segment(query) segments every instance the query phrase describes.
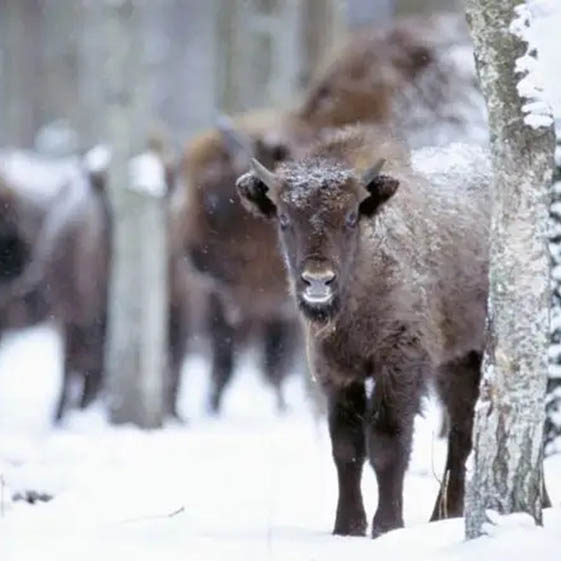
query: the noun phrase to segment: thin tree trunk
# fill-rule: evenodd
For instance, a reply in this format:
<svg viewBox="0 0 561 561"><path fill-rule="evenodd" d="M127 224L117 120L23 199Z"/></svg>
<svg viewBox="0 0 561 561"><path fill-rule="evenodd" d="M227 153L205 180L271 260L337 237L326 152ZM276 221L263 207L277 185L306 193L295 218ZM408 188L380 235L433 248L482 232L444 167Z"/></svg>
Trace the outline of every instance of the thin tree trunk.
<svg viewBox="0 0 561 561"><path fill-rule="evenodd" d="M162 423L164 411L163 391L165 379L167 282L165 212L163 200L136 189L127 171L131 157L144 150L148 115L147 78L143 67L141 22L143 2L127 0L105 0L103 6L104 39L107 50L103 57L107 132L106 136L113 151L113 158L110 168L110 192L114 218L113 256L109 303L109 324L107 358L111 420L115 423L131 422L145 428L159 427Z"/></svg>
<svg viewBox="0 0 561 561"><path fill-rule="evenodd" d="M341 40L346 23L345 19L348 2L336 2L332 0L306 0L301 7L302 13L302 20L301 29L302 37L301 42L303 46L301 56L300 85L307 86L320 66L324 64L329 56L332 56L335 45Z"/></svg>
<svg viewBox="0 0 561 561"><path fill-rule="evenodd" d="M561 451L555 441L561 436L561 166L557 165L552 192L552 202L550 214L551 225L550 240L550 247L552 262L552 305L551 328L551 345L549 353L550 364L549 369L549 376L547 386L545 436L545 455ZM559 151L561 148L561 139L557 139Z"/></svg>
<svg viewBox="0 0 561 561"><path fill-rule="evenodd" d="M39 0L4 0L1 7L0 22L0 40L2 47L2 80L0 84L3 106L0 110L4 111L3 124L4 128L0 132L0 142L14 146L30 148L33 144L34 136L41 123L41 110L44 92L41 87L42 49L44 42L42 34L43 28L43 15Z"/></svg>
<svg viewBox="0 0 561 561"><path fill-rule="evenodd" d="M474 427L474 472L469 482L466 503L466 537L471 538L481 535L486 509L507 513L521 511L531 514L538 524L542 522L543 446L544 400L548 361L550 289L549 284L550 263L547 242L549 191L552 179L554 138L551 115L540 105L529 105L539 93L535 87L531 92L533 99L523 97L533 84L534 76L528 76L524 86L520 83L536 56L522 36L525 24L519 25L526 9L524 0L466 0L467 17L474 43L476 60L481 86L488 108L494 174L490 264L490 288L487 327L487 344L483 364L483 374Z"/></svg>

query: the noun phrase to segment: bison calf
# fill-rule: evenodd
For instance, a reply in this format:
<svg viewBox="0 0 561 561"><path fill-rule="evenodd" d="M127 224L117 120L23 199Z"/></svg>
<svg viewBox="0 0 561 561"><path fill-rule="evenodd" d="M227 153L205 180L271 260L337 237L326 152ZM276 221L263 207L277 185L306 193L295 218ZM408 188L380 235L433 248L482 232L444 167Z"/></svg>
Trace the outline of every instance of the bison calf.
<svg viewBox="0 0 561 561"><path fill-rule="evenodd" d="M414 170L406 153L382 135L371 129L346 129L316 146L301 160L281 164L272 172L254 159L252 171L240 177L236 187L246 207L264 217L275 220L289 274L291 290L304 320L310 368L324 389L328 399L332 451L338 475L339 493L334 533L360 535L367 529L360 484L363 461L367 455L377 475L379 503L373 521L372 536L402 526L402 484L411 449L413 425L428 373L433 373L450 417L451 426L445 478L448 483L438 499L433 518L462 515L465 463L470 448L473 409L477 394L487 296L489 206L488 187L490 171L486 155L478 148L465 147L456 162L443 152L417 154L417 162L430 161L425 174ZM365 382L372 378L375 383L371 396L365 390Z"/></svg>

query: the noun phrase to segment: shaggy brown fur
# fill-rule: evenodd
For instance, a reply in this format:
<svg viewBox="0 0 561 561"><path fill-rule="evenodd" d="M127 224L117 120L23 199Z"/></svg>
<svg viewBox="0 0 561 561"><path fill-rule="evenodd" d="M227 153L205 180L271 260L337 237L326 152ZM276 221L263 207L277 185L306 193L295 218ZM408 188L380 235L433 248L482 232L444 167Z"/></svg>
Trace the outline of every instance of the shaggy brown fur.
<svg viewBox="0 0 561 561"><path fill-rule="evenodd" d="M449 166L423 173L414 170L402 149L376 130L350 129L313 148L301 161L280 165L273 177L257 170L242 176L236 185L246 207L277 220L294 296L304 319L310 367L326 391L329 403L329 424L339 481L339 498L334 533L363 534L366 524L360 489L361 466L367 453L378 477L379 501L372 528L373 536L402 525L402 486L411 446L413 423L427 374L435 372L451 422L446 492L440 496L433 517L461 515L463 502L464 463L471 446L471 426L478 381L487 295L489 204L488 186L490 171L486 155L479 149L462 147L463 166L456 163L449 155L440 153L440 160ZM362 175L364 169L381 158L386 160L381 173ZM370 377L376 382L373 394L367 398L363 383Z"/></svg>
<svg viewBox="0 0 561 561"><path fill-rule="evenodd" d="M276 233L270 225L245 213L235 193L235 179L249 168L249 155L253 153L271 165L286 157L286 147L303 141L307 131L289 127L279 121L281 115L270 113L253 113L237 120L235 126L240 141L219 130L209 131L194 139L187 147L182 169L183 185L178 185L172 201L172 246L178 260L188 257L193 268L208 281L211 293L208 324L213 354L213 387L209 405L213 411L219 409L224 388L230 380L240 333L248 330L260 333L263 340L264 371L278 392L279 406L283 404L281 384L289 365L295 329L293 308L288 297L282 260L276 251ZM183 331L180 322L175 321L175 332Z"/></svg>
<svg viewBox="0 0 561 561"><path fill-rule="evenodd" d="M420 17L398 20L387 27L370 29L354 36L347 45L322 71L307 94L297 116L313 127L336 127L357 122L394 123L411 146L446 144L451 141L471 139L485 142L486 135L484 102L478 90L471 46L465 23L458 15L441 15L429 18Z"/></svg>

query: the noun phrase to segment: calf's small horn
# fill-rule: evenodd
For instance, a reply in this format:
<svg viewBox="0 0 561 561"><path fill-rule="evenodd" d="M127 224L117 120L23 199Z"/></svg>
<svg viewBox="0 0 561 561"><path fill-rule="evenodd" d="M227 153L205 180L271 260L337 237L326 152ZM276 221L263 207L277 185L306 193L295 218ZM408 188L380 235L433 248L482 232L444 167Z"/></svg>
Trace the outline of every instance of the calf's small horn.
<svg viewBox="0 0 561 561"><path fill-rule="evenodd" d="M274 173L270 171L262 164L256 159L252 157L251 162L251 166L253 171L262 182L268 187L269 190L273 195L276 190L278 183L277 177Z"/></svg>
<svg viewBox="0 0 561 561"><path fill-rule="evenodd" d="M369 185L379 174L386 160L382 157L377 163L372 166L365 171L362 176L362 185L365 187Z"/></svg>

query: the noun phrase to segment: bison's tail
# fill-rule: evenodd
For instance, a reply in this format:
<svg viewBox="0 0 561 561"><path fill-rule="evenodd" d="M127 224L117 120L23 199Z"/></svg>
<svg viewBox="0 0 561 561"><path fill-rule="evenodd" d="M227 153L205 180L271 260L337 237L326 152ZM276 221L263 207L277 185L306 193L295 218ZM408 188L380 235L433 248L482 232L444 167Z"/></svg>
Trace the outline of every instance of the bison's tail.
<svg viewBox="0 0 561 561"><path fill-rule="evenodd" d="M91 182L94 189L98 191L105 191L106 189L109 166L112 156L111 151L108 146L101 144L89 150L83 157L82 161L83 167Z"/></svg>

